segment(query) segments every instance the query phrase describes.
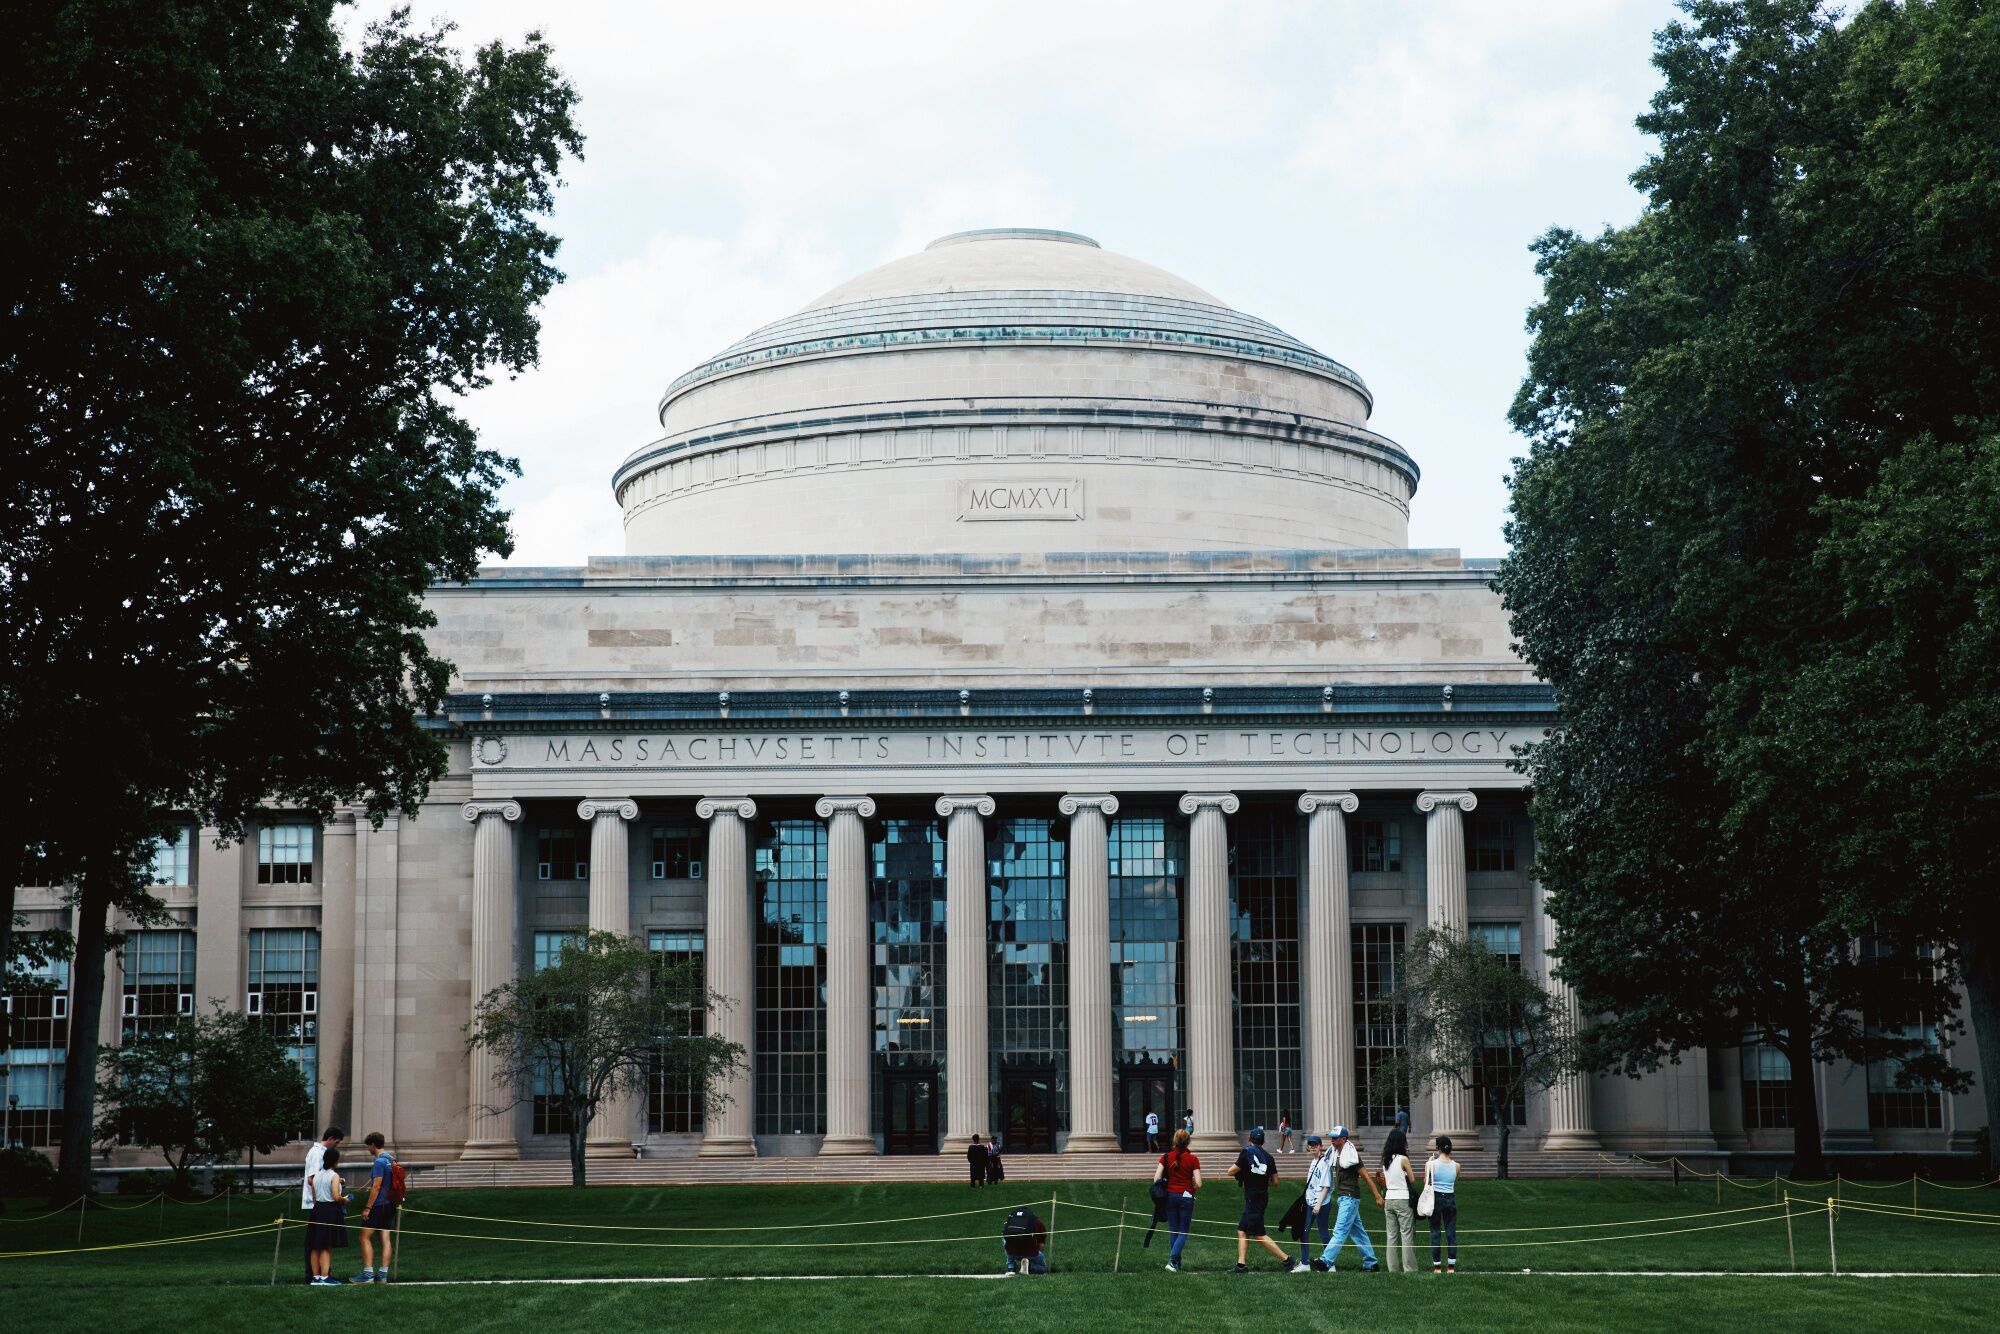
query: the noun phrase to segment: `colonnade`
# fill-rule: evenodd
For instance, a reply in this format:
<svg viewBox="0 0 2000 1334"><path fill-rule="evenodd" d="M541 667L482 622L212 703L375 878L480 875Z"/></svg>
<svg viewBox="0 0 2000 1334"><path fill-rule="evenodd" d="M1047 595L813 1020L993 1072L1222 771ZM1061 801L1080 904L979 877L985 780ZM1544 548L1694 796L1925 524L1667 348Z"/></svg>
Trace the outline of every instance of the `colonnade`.
<svg viewBox="0 0 2000 1334"><path fill-rule="evenodd" d="M1301 1016L1306 1082L1302 1126L1326 1126L1356 1116L1347 817L1360 807L1352 791L1308 791L1296 803L1307 819ZM1233 1151L1237 1142L1227 820L1241 808L1233 792L1188 792L1177 805L1190 822L1186 894L1186 1055L1199 1152ZM821 797L814 811L828 826L826 973L826 1131L821 1154L873 1154L869 1112L873 1064L866 822L876 811L872 797L848 792ZM1109 1020L1112 1012L1108 826L1120 803L1115 794L1063 794L1057 808L1069 821L1069 1152L1117 1149ZM952 984L951 979L986 976L989 915L985 825L1000 805L990 794L946 794L934 802L946 831L947 1101L942 1153L958 1152L988 1121L990 1031L986 986ZM754 1040L754 905L750 829L758 807L750 796L708 796L695 805L708 830L706 988L732 1000L709 1015L709 1031L752 1051ZM472 995L475 1000L513 976L518 801L477 799L462 809L474 832ZM1430 924L1465 931L1468 919L1463 819L1478 803L1470 791L1424 791L1415 805L1426 817L1426 894ZM588 798L577 809L591 829L589 927L629 933L629 822L639 814L634 799ZM467 1158L512 1158L518 1153L506 1108L515 1100L489 1055L472 1053ZM752 1081L747 1061L709 1099L700 1151L703 1156L753 1156ZM1550 1147L1594 1147L1588 1081L1574 1076L1550 1093ZM1467 1146L1479 1142L1468 1092L1441 1086L1432 1096L1432 1130ZM627 1152L631 1108L607 1111L587 1150L600 1155ZM1545 947L1554 927L1542 917Z"/></svg>

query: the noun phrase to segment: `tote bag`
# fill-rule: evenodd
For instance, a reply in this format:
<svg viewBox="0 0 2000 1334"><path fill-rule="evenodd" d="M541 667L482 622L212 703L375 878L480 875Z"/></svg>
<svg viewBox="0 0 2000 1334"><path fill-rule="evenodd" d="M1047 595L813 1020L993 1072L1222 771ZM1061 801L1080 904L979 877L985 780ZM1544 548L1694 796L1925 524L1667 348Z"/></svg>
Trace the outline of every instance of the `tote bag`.
<svg viewBox="0 0 2000 1334"><path fill-rule="evenodd" d="M1435 1193L1433 1188L1430 1184L1426 1183L1421 1192L1416 1207L1416 1213L1419 1218L1430 1218L1435 1210Z"/></svg>

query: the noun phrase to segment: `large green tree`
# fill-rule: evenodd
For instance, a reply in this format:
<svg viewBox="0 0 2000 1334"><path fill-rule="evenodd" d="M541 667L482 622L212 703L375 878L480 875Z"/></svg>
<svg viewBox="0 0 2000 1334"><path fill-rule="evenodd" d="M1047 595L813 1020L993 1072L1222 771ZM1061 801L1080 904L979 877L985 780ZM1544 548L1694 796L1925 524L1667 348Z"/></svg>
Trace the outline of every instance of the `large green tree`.
<svg viewBox="0 0 2000 1334"><path fill-rule="evenodd" d="M1932 1044L1884 1035L1870 1019L1923 1013L1949 1034L1960 981L1969 989L1983 1071L2000 1076L1990 892L1997 845L1979 797L2000 790L1992 442L2000 423L2000 12L1981 0L1866 4L1842 20L1809 0L1699 0L1656 38L1663 85L1639 123L1659 145L1633 178L1648 200L1638 221L1588 238L1557 229L1535 244L1545 291L1529 317L1534 344L1512 419L1532 444L1513 477L1511 552L1498 579L1522 653L1557 690L1563 728L1529 755L1543 876L1564 945L1560 970L1604 1017L1590 1035L1600 1065L1637 1072L1691 1045L1734 1045L1746 1035L1784 1047L1793 1071L1792 1121L1800 1171L1821 1159L1813 1064L1834 1057L1895 1063L1906 1080L1958 1080Z"/></svg>
<svg viewBox="0 0 2000 1334"><path fill-rule="evenodd" d="M338 802L409 811L445 766L445 749L423 720L440 706L450 669L425 647L424 587L472 574L482 551L511 549L497 490L514 465L481 445L452 399L536 358L536 305L556 280L554 239L541 225L563 157L579 150L571 91L538 36L458 55L444 29L420 31L400 12L343 46L332 0L25 0L8 11L9 74L0 83L0 170L11 185L0 213L0 404L12 445L0 485L0 634L10 646L0 683L0 744L33 818L13 818L0 872L36 865L40 883L71 885L79 910L69 1093L62 1140L66 1192L84 1188L107 909L146 907L144 857L169 812L237 835L264 801L323 818ZM1 874L0 933L11 927L15 874Z"/></svg>

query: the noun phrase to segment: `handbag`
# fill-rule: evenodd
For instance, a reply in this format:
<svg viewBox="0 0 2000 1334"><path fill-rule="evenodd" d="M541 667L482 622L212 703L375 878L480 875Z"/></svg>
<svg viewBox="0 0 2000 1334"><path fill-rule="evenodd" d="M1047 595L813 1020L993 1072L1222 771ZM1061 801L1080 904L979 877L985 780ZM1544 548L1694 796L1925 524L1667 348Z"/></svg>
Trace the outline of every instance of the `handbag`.
<svg viewBox="0 0 2000 1334"><path fill-rule="evenodd" d="M1151 1183L1149 1190L1149 1195L1152 1201L1157 1204L1166 1202L1168 1195L1168 1190L1163 1180L1156 1180Z"/></svg>
<svg viewBox="0 0 2000 1334"><path fill-rule="evenodd" d="M1435 1193L1433 1188L1427 1181L1421 1192L1416 1207L1417 1216L1423 1218L1430 1218L1435 1210Z"/></svg>

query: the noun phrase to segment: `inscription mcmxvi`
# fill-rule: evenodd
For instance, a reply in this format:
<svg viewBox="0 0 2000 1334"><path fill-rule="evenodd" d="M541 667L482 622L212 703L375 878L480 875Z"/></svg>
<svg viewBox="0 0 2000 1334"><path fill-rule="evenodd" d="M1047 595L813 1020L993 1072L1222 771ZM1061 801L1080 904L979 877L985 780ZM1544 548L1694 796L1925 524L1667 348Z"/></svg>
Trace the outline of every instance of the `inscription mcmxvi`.
<svg viewBox="0 0 2000 1334"><path fill-rule="evenodd" d="M965 480L960 483L959 521L995 521L1014 520L1073 521L1083 519L1083 482L1079 479L1028 478L1012 479Z"/></svg>

